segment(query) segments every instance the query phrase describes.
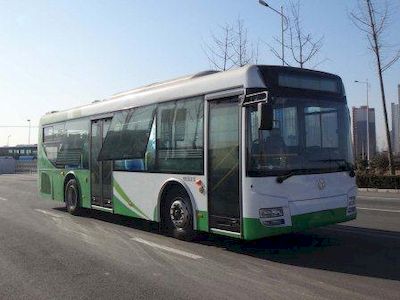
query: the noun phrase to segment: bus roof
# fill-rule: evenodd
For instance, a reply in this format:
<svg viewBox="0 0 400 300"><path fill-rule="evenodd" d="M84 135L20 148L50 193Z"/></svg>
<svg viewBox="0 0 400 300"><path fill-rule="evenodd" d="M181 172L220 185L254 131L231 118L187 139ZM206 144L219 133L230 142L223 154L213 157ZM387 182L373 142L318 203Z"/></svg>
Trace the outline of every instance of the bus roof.
<svg viewBox="0 0 400 300"><path fill-rule="evenodd" d="M149 104L161 102L193 96L202 95L234 88L263 87L264 84L258 72L257 66L251 65L236 69L223 72L207 71L167 81L155 83L113 95L104 100L62 111L57 111L49 113L43 116L40 121L41 125L49 124L82 117L105 114L111 112Z"/></svg>
<svg viewBox="0 0 400 300"><path fill-rule="evenodd" d="M192 75L182 77L171 80L155 83L123 92L115 94L104 100L62 111L56 111L48 113L41 118L40 124L43 125L89 116L105 114L116 111L144 105L201 95L237 88L262 88L266 86L261 71L267 69L276 69L297 70L303 72L312 72L334 76L330 74L326 73L289 67L273 66L245 65L246 66L232 70L222 72L214 71L205 71Z"/></svg>
<svg viewBox="0 0 400 300"><path fill-rule="evenodd" d="M99 101L86 105L62 111L57 111L46 114L41 119L40 124L43 125L62 121L72 119L111 112L149 104L211 93L234 88L263 87L264 84L258 72L257 66L253 65L248 65L240 68L223 72L219 72L207 71L167 81L155 83L113 95L105 100Z"/></svg>

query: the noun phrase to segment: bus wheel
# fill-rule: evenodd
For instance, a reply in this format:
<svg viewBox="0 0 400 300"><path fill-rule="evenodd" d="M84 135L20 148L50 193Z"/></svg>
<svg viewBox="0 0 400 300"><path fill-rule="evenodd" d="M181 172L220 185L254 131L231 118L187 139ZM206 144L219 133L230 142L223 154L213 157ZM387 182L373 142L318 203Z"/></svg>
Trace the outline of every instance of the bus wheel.
<svg viewBox="0 0 400 300"><path fill-rule="evenodd" d="M163 213L163 227L168 234L178 239L185 240L189 241L193 239L195 235L193 228L193 215L190 200L186 192L181 189L176 189L176 188L168 192L165 203Z"/></svg>
<svg viewBox="0 0 400 300"><path fill-rule="evenodd" d="M70 179L66 185L65 192L65 202L67 210L70 214L74 215L78 215L80 214L82 209L80 206L80 200L79 191L77 183L75 179Z"/></svg>

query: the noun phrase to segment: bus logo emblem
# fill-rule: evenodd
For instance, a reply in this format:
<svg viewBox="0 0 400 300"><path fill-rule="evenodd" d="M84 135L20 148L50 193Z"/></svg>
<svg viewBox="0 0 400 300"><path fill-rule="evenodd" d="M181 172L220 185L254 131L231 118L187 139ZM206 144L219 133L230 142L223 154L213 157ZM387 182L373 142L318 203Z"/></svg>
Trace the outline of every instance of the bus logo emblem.
<svg viewBox="0 0 400 300"><path fill-rule="evenodd" d="M318 180L317 185L319 189L319 190L323 190L326 186L326 184L325 180L321 178L321 179Z"/></svg>

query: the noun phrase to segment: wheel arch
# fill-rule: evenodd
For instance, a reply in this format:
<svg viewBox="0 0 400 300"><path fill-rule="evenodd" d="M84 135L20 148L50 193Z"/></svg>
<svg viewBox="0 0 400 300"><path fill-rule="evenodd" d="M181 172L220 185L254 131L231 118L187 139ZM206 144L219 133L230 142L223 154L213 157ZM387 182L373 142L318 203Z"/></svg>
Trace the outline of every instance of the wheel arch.
<svg viewBox="0 0 400 300"><path fill-rule="evenodd" d="M193 220L193 229L196 230L197 228L197 208L195 200L194 202L194 197L186 183L182 180L177 178L171 178L166 181L165 181L161 187L158 195L157 204L155 210L154 217L155 221L160 222L161 220L161 208L162 202L165 198L166 194L167 196L168 191L175 187L178 187L182 189L186 192L189 197L191 203Z"/></svg>
<svg viewBox="0 0 400 300"><path fill-rule="evenodd" d="M74 179L76 181L78 188L78 194L81 198L81 188L80 183L76 175L72 170L65 175L63 187L64 193L64 203L65 201L65 189L68 182L72 179Z"/></svg>

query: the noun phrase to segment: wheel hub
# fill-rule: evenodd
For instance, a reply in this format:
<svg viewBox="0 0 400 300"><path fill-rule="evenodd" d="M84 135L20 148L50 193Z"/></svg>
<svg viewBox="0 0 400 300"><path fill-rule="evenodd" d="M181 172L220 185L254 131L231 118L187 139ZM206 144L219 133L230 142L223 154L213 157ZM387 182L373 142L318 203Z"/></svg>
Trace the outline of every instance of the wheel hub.
<svg viewBox="0 0 400 300"><path fill-rule="evenodd" d="M171 205L170 210L170 216L171 220L175 227L179 228L183 228L188 224L189 220L189 212L188 208L184 202L180 199L176 199Z"/></svg>
<svg viewBox="0 0 400 300"><path fill-rule="evenodd" d="M67 197L68 203L70 206L75 207L77 203L77 195L75 190L73 186L70 186L68 189L68 193Z"/></svg>

